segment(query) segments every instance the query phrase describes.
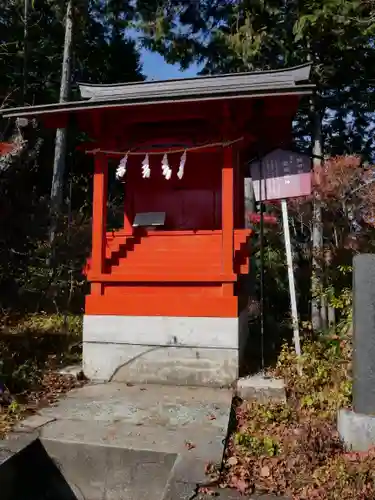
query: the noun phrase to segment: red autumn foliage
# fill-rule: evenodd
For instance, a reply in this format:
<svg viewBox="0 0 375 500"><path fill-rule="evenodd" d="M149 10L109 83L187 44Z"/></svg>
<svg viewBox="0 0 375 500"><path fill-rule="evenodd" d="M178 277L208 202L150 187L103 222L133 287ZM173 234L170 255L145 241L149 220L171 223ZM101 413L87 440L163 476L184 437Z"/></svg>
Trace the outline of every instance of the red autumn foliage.
<svg viewBox="0 0 375 500"><path fill-rule="evenodd" d="M316 182L315 187L319 194L322 200L329 204L331 200L340 203L342 207L349 204L360 210L359 218L366 222L373 224L371 219L375 211L375 181L375 171L372 166L367 167L362 164L359 157L353 156L343 156L332 158L326 161L320 174L316 178Z"/></svg>
<svg viewBox="0 0 375 500"><path fill-rule="evenodd" d="M14 144L5 142L0 142L0 156L9 154L14 148Z"/></svg>
<svg viewBox="0 0 375 500"><path fill-rule="evenodd" d="M323 213L324 248L335 251L342 250L356 251L367 250L373 239L371 233L375 225L375 170L373 166L364 166L359 156L337 156L326 160L321 167L315 169L313 173L313 195L309 197L290 200L289 204L291 211L295 216L297 221L302 221L308 227L312 228L312 202L314 195L321 201Z"/></svg>
<svg viewBox="0 0 375 500"><path fill-rule="evenodd" d="M264 214L263 219L264 217L264 223L267 224L271 225L275 225L279 222L277 216L269 214ZM250 222L259 224L261 219L261 218L260 214L256 213L248 213L247 215L248 219Z"/></svg>

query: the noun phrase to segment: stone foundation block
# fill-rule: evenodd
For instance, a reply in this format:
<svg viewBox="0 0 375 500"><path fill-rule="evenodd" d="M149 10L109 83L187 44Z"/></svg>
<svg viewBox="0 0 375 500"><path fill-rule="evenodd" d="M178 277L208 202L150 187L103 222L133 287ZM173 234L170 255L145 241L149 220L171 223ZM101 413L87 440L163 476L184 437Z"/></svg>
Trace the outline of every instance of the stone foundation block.
<svg viewBox="0 0 375 500"><path fill-rule="evenodd" d="M92 381L112 381L134 383L154 383L163 384L222 387L234 384L238 377L241 360L248 335L247 313L245 312L238 318L162 317L99 316L86 315L84 319L83 340L83 372Z"/></svg>
<svg viewBox="0 0 375 500"><path fill-rule="evenodd" d="M279 379L266 377L261 374L241 378L237 381L236 390L236 394L242 399L252 401L256 401L260 403L274 402L278 402L282 403L286 402L286 395L285 384L283 380Z"/></svg>
<svg viewBox="0 0 375 500"><path fill-rule="evenodd" d="M340 437L347 449L356 452L366 452L375 446L375 416L371 416L344 409L343 409L338 412L338 417L337 424Z"/></svg>

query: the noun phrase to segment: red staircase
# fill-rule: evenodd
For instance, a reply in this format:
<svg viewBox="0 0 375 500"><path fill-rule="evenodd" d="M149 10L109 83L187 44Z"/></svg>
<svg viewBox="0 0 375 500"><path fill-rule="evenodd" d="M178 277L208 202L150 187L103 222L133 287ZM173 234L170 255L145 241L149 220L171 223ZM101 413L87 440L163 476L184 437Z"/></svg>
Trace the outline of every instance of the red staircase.
<svg viewBox="0 0 375 500"><path fill-rule="evenodd" d="M187 232L158 232L141 232L128 237L120 233L107 233L106 268L106 272L114 276L119 275L131 276L132 274L157 275L163 274L168 275L177 275L189 273L196 275L213 275L222 273L222 231L204 231L194 234ZM234 236L234 265L236 274L245 273L249 254L247 242L249 238L249 230L237 230Z"/></svg>
<svg viewBox="0 0 375 500"><path fill-rule="evenodd" d="M222 231L201 231L197 232L179 231L174 232L158 231L144 231L129 236L122 231L107 234L106 260L105 273L100 278L101 287L86 297L86 314L101 314L145 316L192 316L237 317L239 302L235 285L238 275L248 273L250 230L236 230L234 234L234 250L233 273L229 275L223 272L222 239Z"/></svg>

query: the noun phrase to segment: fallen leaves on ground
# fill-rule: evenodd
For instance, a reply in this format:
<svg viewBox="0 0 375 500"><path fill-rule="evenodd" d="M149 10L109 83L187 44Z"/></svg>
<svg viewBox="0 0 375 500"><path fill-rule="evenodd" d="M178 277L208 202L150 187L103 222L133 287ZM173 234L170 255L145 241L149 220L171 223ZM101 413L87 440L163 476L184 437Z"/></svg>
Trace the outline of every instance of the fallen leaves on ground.
<svg viewBox="0 0 375 500"><path fill-rule="evenodd" d="M196 448L196 445L193 443L189 441L185 441L185 446L189 451Z"/></svg>
<svg viewBox="0 0 375 500"><path fill-rule="evenodd" d="M255 402L236 404L237 428L230 438L222 471L212 465L207 471L211 478L219 478L222 488L231 487L244 494L258 493L284 495L297 500L375 500L375 450L365 454L346 453L340 441L336 427L337 409L351 406L351 338L332 337L305 342L301 364L303 369L302 376L298 374L296 359L291 349L285 347L280 357L274 376L283 377L287 382L288 404L278 403L260 404Z"/></svg>
<svg viewBox="0 0 375 500"><path fill-rule="evenodd" d="M56 403L59 397L74 388L81 387L87 382L83 379L79 380L75 377L70 375L62 375L50 370L41 376L40 386L29 392L22 393L13 397L10 404L0 405L0 438L3 438L12 428L14 424L22 419L35 413L40 408Z"/></svg>
<svg viewBox="0 0 375 500"><path fill-rule="evenodd" d="M30 320L26 331L17 325L24 325L21 321L13 325L14 334L0 333L0 438L4 437L11 429L14 423L31 414L35 413L39 407L55 403L59 396L76 387L82 386L85 382L84 377L58 374L59 369L68 364L80 363L81 349L80 337L77 333L69 334L65 332L60 334L54 328L51 334L49 316L46 328L41 328L46 322L44 315L31 317L34 328L30 328Z"/></svg>

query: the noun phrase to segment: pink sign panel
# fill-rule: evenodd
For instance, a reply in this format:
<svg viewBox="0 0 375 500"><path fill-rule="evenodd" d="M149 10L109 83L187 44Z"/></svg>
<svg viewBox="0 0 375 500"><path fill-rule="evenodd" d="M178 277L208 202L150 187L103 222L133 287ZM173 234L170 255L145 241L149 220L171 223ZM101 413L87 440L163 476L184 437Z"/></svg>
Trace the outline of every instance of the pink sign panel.
<svg viewBox="0 0 375 500"><path fill-rule="evenodd" d="M267 155L261 161L256 161L250 164L254 192L256 201L267 201L276 200L306 196L311 194L312 187L311 172L311 160L309 156L285 150L277 149Z"/></svg>

